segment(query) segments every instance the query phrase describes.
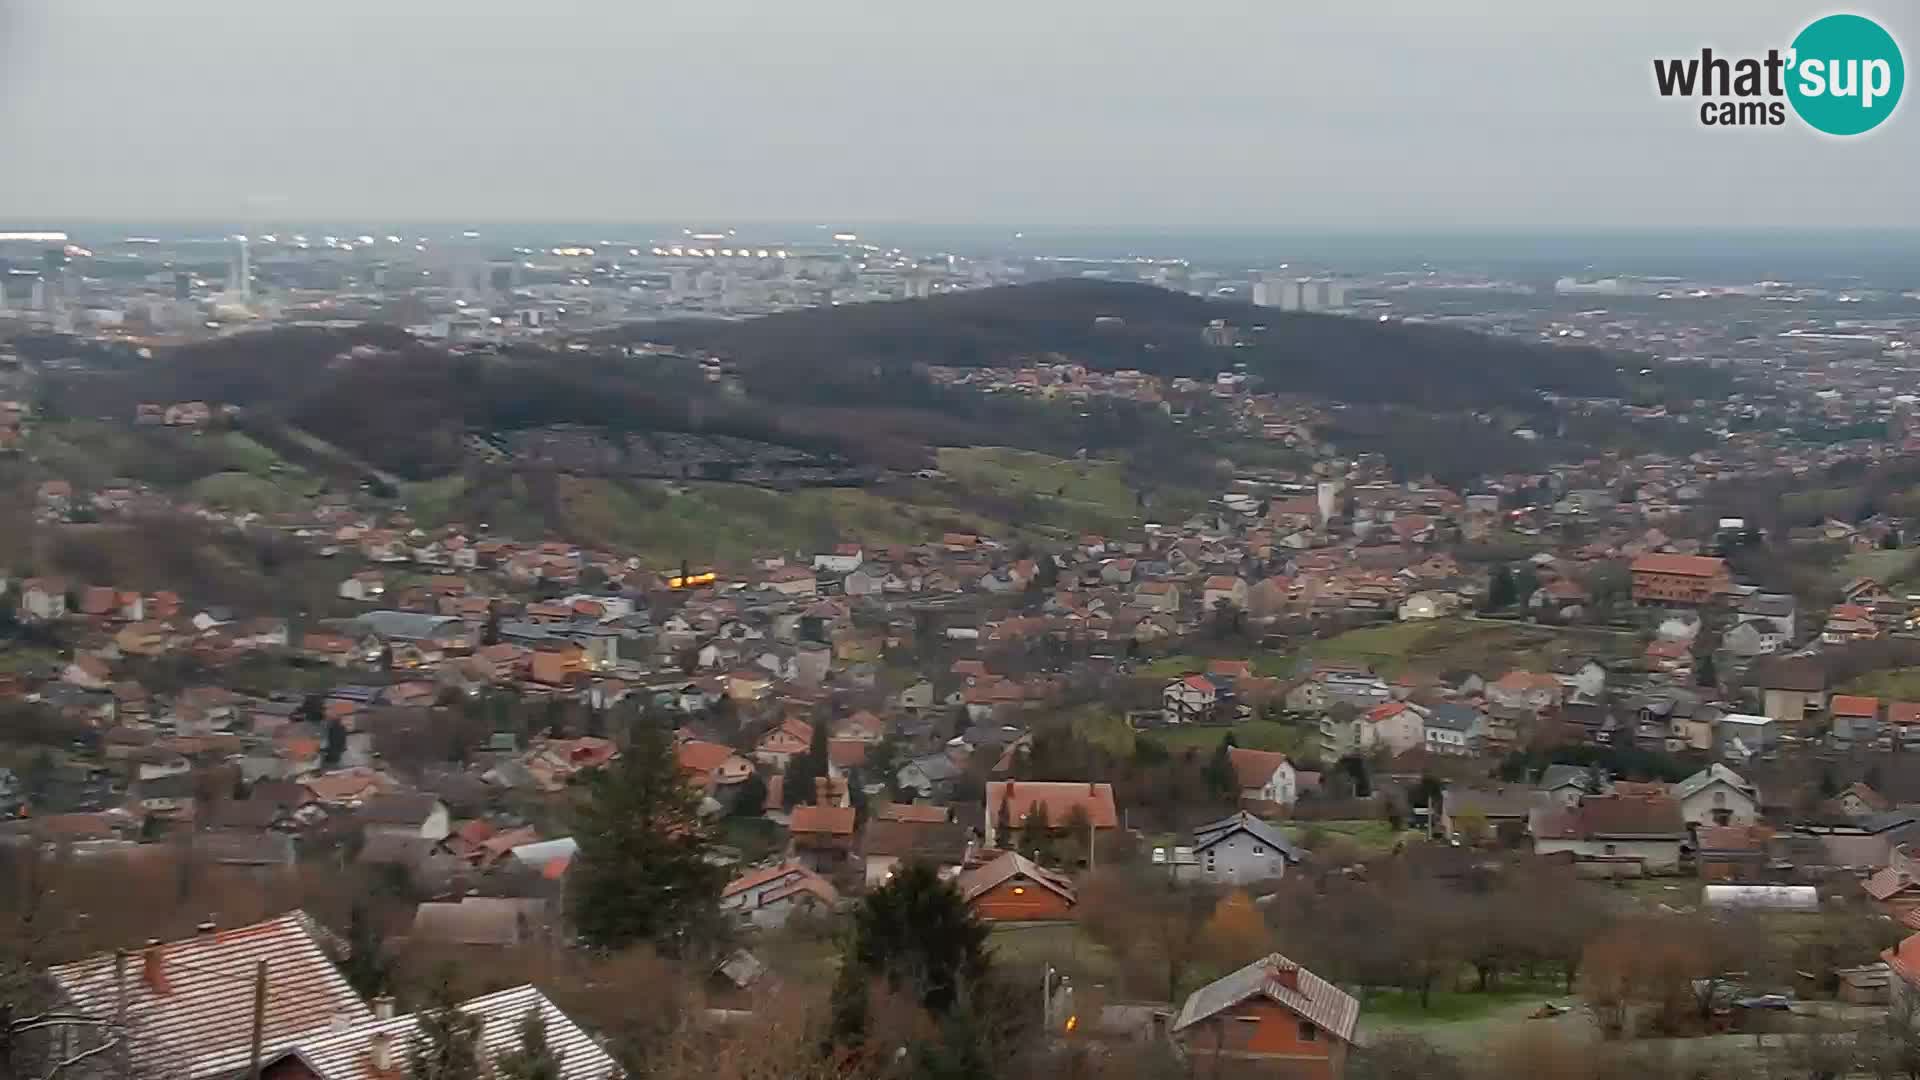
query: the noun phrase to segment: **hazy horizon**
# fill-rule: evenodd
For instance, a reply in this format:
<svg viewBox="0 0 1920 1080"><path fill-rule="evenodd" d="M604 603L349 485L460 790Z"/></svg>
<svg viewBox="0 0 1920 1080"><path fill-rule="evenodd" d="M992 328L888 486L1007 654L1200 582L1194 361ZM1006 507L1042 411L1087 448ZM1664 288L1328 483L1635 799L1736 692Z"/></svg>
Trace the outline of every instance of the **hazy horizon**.
<svg viewBox="0 0 1920 1080"><path fill-rule="evenodd" d="M1828 139L1801 128L1702 128L1690 103L1658 98L1651 81L1653 57L1782 48L1826 4L1713 0L1681 7L1644 0L1576 11L1512 0L1454 3L1366 0L1329 9L1203 2L1178 9L1070 0L922 11L833 0L801 8L745 0L629 6L413 0L404 8L356 0L300 11L233 0L0 0L0 221L14 227L61 222L753 223L1163 231L1280 230L1357 235L1918 229L1920 205L1909 193L1920 163L1910 102L1880 131L1855 139ZM1850 7L1880 20L1904 42L1920 41L1920 10L1883 2Z"/></svg>

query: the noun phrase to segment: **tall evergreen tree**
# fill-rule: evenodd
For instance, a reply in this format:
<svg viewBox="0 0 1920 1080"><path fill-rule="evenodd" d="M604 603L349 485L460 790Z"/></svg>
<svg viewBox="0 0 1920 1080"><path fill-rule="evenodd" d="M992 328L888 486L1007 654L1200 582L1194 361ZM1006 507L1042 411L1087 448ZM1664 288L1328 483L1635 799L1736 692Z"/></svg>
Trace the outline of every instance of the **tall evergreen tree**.
<svg viewBox="0 0 1920 1080"><path fill-rule="evenodd" d="M345 953L340 965L344 976L355 992L364 998L372 998L387 993L390 988L393 966L382 939L365 904L355 901L350 910L345 943Z"/></svg>
<svg viewBox="0 0 1920 1080"><path fill-rule="evenodd" d="M483 1022L481 1017L462 1012L452 989L451 972L444 969L430 990L428 1004L416 1012L416 1026L408 1057L409 1080L483 1080L485 1073L481 1058L480 1036Z"/></svg>
<svg viewBox="0 0 1920 1080"><path fill-rule="evenodd" d="M643 723L615 763L593 772L586 781L586 797L577 809L574 836L579 848L568 881L572 918L581 939L596 948L616 949L642 940L672 951L711 923L727 872L709 859L711 843L698 812L704 795L685 781L670 737L659 728Z"/></svg>
<svg viewBox="0 0 1920 1080"><path fill-rule="evenodd" d="M1490 611L1498 611L1510 607L1516 602L1517 585L1511 568L1503 564L1495 571L1490 580L1486 609Z"/></svg>
<svg viewBox="0 0 1920 1080"><path fill-rule="evenodd" d="M917 860L906 863L884 886L869 893L856 910L835 995L834 1034L841 1043L859 1042L866 1022L865 991L868 980L884 979L891 988L913 994L925 1008L942 1016L987 977L990 961L985 946L988 932L953 884L941 880L933 866Z"/></svg>
<svg viewBox="0 0 1920 1080"><path fill-rule="evenodd" d="M331 769L339 765L347 748L348 733L343 723L337 717L328 721L325 730L325 744L323 749L322 762L323 767Z"/></svg>
<svg viewBox="0 0 1920 1080"><path fill-rule="evenodd" d="M501 1054L495 1061L494 1080L561 1080L562 1057L550 1047L547 1037L547 1021L538 1006L529 1009L520 1024L520 1044L518 1049Z"/></svg>
<svg viewBox="0 0 1920 1080"><path fill-rule="evenodd" d="M789 759L783 780L783 801L786 807L812 802L815 797L816 780L829 774L829 755L827 724L823 721L813 724L808 750Z"/></svg>
<svg viewBox="0 0 1920 1080"><path fill-rule="evenodd" d="M1030 805L1021 825L1021 845L1029 856L1044 860L1051 848L1051 825L1047 808L1043 802L1036 800Z"/></svg>

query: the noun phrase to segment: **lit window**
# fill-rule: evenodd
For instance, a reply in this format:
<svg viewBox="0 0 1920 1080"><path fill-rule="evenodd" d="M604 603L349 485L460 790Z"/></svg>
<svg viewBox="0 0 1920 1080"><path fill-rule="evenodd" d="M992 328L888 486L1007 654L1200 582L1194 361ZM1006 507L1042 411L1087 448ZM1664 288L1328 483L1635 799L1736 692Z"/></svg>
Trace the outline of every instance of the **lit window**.
<svg viewBox="0 0 1920 1080"><path fill-rule="evenodd" d="M1012 889L1012 894L1017 896L1024 895L1025 891L1024 887L1017 886Z"/></svg>

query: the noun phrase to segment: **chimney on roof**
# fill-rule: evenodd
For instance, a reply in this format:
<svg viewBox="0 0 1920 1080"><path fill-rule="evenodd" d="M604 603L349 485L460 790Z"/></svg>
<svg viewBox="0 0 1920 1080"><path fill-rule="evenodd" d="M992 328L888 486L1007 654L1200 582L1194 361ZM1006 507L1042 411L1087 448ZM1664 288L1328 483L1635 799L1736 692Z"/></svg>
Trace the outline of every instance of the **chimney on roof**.
<svg viewBox="0 0 1920 1080"><path fill-rule="evenodd" d="M167 978L163 945L159 939L149 939L142 951L142 980L152 993L162 995L170 993L170 985Z"/></svg>
<svg viewBox="0 0 1920 1080"><path fill-rule="evenodd" d="M392 1033L385 1031L376 1031L369 1038L369 1055L371 1066L376 1073L387 1073L395 1070L395 1047Z"/></svg>
<svg viewBox="0 0 1920 1080"><path fill-rule="evenodd" d="M815 796L816 804L823 807L831 806L833 802L832 793L832 783L829 777L815 777Z"/></svg>
<svg viewBox="0 0 1920 1080"><path fill-rule="evenodd" d="M394 998L389 995L381 995L374 998L372 1004L374 1015L377 1020L385 1020L393 1018L395 1006Z"/></svg>
<svg viewBox="0 0 1920 1080"><path fill-rule="evenodd" d="M1093 782L1089 782L1087 786L1087 793L1089 797L1094 797L1097 793L1097 785Z"/></svg>

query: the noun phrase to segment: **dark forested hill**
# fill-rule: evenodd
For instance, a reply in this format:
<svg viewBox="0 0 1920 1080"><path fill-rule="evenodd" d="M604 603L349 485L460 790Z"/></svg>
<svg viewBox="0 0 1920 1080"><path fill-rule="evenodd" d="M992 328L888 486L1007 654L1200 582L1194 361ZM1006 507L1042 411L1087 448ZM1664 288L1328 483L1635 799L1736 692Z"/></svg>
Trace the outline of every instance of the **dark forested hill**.
<svg viewBox="0 0 1920 1080"><path fill-rule="evenodd" d="M1271 388L1358 403L1398 404L1437 410L1537 406L1539 391L1578 396L1625 396L1620 357L1588 347L1553 347L1440 326L1291 312L1206 300L1146 285L1082 279L1062 279L911 301L815 309L735 323L675 322L632 327L615 334L625 340L651 340L713 351L740 364L753 390L800 398L860 399L901 393L897 380L917 365L988 366L1054 352L1101 369L1137 369L1167 376L1205 376L1242 362ZM1224 319L1243 334L1244 346L1227 350L1204 345L1200 332L1213 319Z"/></svg>

